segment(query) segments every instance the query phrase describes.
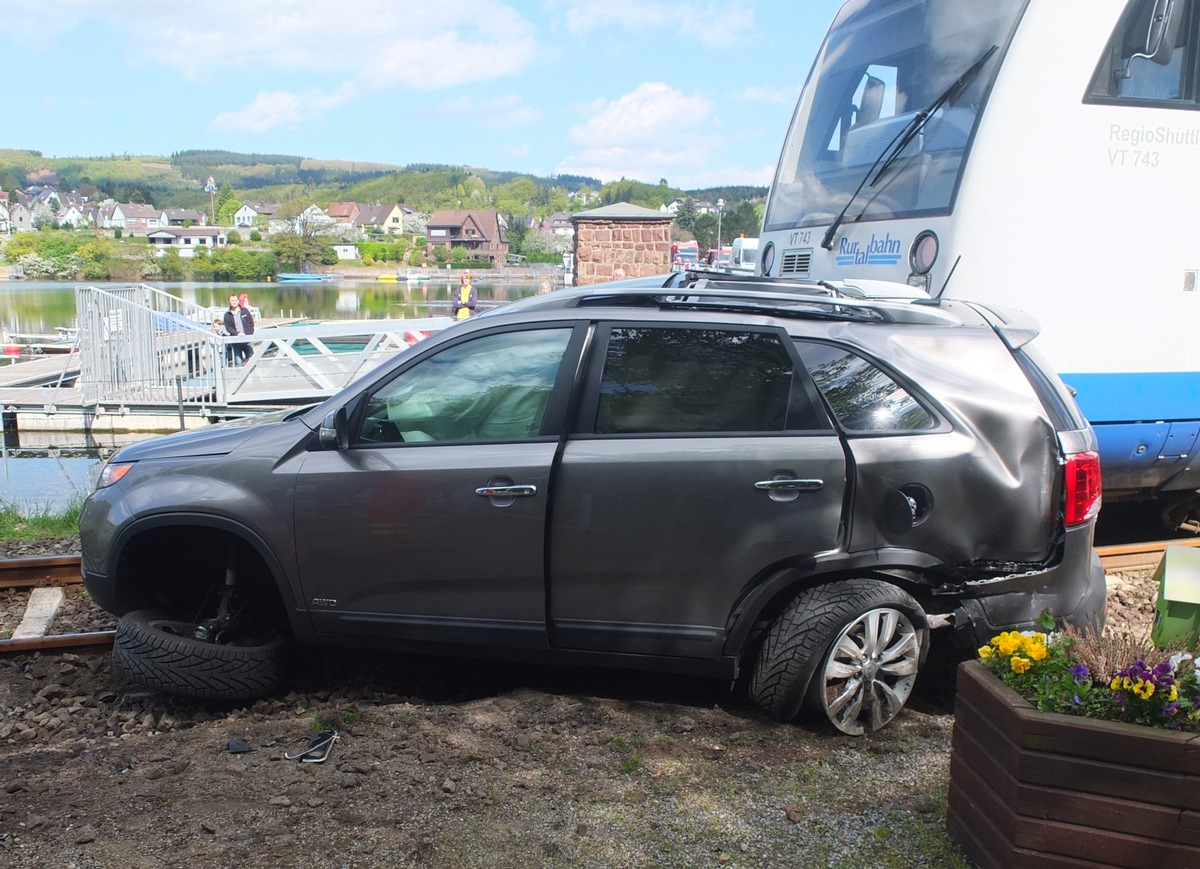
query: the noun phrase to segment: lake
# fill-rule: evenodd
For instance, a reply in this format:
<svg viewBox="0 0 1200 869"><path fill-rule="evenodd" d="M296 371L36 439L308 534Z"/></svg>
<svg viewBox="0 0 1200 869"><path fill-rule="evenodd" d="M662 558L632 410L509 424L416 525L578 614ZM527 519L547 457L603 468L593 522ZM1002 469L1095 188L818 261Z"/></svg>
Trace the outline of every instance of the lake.
<svg viewBox="0 0 1200 869"><path fill-rule="evenodd" d="M150 284L190 303L207 307L225 307L230 293L248 294L250 306L257 307L265 319L306 317L315 320L382 319L407 319L448 313L453 288L457 288L461 272L453 270L420 283L365 281L346 281L315 284L289 283L156 283ZM54 334L57 327L74 327L77 321L74 290L78 283L9 281L0 283L0 331L11 334ZM537 292L538 281L488 283L486 273L475 272L476 286L481 303L486 305L514 301ZM128 284L92 283L95 287L124 286Z"/></svg>

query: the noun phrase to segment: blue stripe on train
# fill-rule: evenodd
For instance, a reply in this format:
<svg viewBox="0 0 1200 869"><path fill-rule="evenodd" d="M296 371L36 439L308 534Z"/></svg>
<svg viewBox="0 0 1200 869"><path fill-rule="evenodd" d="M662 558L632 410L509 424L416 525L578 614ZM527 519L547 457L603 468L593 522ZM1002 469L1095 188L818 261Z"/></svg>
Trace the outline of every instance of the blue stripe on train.
<svg viewBox="0 0 1200 869"><path fill-rule="evenodd" d="M1200 440L1200 372L1151 373L1063 374L1062 379L1076 391L1079 405L1096 430L1100 446L1103 486L1106 492L1138 493L1148 498L1166 492L1192 490L1200 487L1200 463L1194 459Z"/></svg>
<svg viewBox="0 0 1200 869"><path fill-rule="evenodd" d="M1062 380L1075 390L1077 400L1085 415L1094 425L1109 422L1140 422L1200 420L1200 371L1194 372L1105 373L1061 373Z"/></svg>

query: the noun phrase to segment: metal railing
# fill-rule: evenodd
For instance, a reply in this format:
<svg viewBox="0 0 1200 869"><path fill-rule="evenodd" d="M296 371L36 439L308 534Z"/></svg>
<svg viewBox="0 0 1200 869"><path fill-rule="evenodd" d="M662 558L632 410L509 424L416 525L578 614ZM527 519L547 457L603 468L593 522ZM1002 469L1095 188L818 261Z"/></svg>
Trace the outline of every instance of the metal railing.
<svg viewBox="0 0 1200 869"><path fill-rule="evenodd" d="M80 362L80 386L84 406L111 401L163 404L224 401L221 340L204 321L205 310L148 285L138 284L102 289L91 286L76 288L76 300Z"/></svg>
<svg viewBox="0 0 1200 869"><path fill-rule="evenodd" d="M80 351L80 387L84 406L115 402L146 405L226 405L241 402L261 403L318 400L336 392L395 353L454 321L447 316L397 321L338 321L311 325L259 326L252 336L225 337L215 334L210 327L213 309L193 305L153 287L141 284L114 288L78 287L76 295ZM242 364L234 348L239 344L249 344L251 356Z"/></svg>

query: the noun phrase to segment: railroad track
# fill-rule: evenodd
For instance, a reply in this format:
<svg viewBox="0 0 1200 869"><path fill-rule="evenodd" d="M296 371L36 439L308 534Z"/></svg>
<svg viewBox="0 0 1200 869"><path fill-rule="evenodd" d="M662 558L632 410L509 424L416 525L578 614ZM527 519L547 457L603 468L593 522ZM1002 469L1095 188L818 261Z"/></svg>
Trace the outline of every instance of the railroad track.
<svg viewBox="0 0 1200 869"><path fill-rule="evenodd" d="M51 557L0 559L0 590L31 589L30 599L21 623L10 638L0 640L0 654L36 651L101 650L111 647L115 631L111 630L81 633L47 634L58 608L63 601L63 586L82 584L80 556L55 556Z"/></svg>
<svg viewBox="0 0 1200 869"><path fill-rule="evenodd" d="M0 559L0 589L53 589L82 583L80 558L76 555L17 559ZM10 639L0 639L0 654L31 651L94 650L111 647L115 632L110 630L84 633L47 634L53 615L42 623L33 611L37 609L32 595L22 626L28 621L31 627ZM1106 571L1151 569L1157 566L1167 544L1200 548L1200 537L1096 547Z"/></svg>

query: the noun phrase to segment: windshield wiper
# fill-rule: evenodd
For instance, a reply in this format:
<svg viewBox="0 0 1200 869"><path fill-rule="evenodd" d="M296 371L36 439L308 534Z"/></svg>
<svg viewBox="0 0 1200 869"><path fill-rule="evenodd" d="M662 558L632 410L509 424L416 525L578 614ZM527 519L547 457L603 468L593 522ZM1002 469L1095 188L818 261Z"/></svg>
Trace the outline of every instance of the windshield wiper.
<svg viewBox="0 0 1200 869"><path fill-rule="evenodd" d="M945 91L927 107L915 113L908 123L899 131L882 151L865 174L851 197L826 232L821 243L822 249L831 250L833 241L850 208L868 182L873 187L923 128L931 117L945 104L956 100L971 82L998 47L994 44Z"/></svg>

